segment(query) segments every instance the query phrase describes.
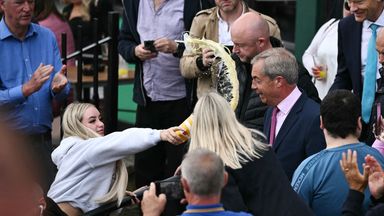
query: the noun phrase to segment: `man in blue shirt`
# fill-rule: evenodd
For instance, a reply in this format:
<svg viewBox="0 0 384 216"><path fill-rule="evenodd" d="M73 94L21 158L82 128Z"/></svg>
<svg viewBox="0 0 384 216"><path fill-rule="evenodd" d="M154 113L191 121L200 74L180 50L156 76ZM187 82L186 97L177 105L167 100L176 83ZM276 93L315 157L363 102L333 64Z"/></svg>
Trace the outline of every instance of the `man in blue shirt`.
<svg viewBox="0 0 384 216"><path fill-rule="evenodd" d="M47 176L43 177L44 183L44 189L48 189L51 182L54 178L54 168L50 156L52 149L51 139L52 109L51 104L53 98L60 100L64 99L68 94L70 86L64 74L66 67L62 65L59 51L54 34L50 31L31 22L35 4L34 0L0 0L0 7L4 14L0 24L0 105L9 111L8 118L15 128L26 134L31 138L31 143L35 146L37 157L42 161L42 166L46 168Z"/></svg>
<svg viewBox="0 0 384 216"><path fill-rule="evenodd" d="M348 195L349 188L342 171L339 162L342 158L342 153L349 149L358 153L357 161L361 172L362 170L361 164L364 162L364 157L369 154L376 158L382 167L384 164L384 158L377 150L370 147L364 143L360 143L358 139L362 131L361 112L361 105L359 99L352 92L345 90L335 90L327 95L322 102L320 109L320 126L323 130L327 145L326 149L309 157L300 164L293 175L292 186L294 189L312 209L317 216L341 215L342 211L342 206ZM365 190L366 199L364 202L364 208L367 209L369 202L369 190Z"/></svg>
<svg viewBox="0 0 384 216"><path fill-rule="evenodd" d="M229 211L225 211L222 204L220 204L221 191L228 181L228 175L224 168L224 164L220 157L211 151L203 149L199 149L188 153L182 163L181 168L182 177L181 181L184 191L185 198L189 204L186 210L182 215L184 216L195 215L209 215L214 216L218 215L227 216L250 216L251 214L240 212L238 213ZM152 183L149 190L144 192L142 207L143 215L160 215L164 208L166 202L166 198L164 194L160 194L157 198L155 185Z"/></svg>

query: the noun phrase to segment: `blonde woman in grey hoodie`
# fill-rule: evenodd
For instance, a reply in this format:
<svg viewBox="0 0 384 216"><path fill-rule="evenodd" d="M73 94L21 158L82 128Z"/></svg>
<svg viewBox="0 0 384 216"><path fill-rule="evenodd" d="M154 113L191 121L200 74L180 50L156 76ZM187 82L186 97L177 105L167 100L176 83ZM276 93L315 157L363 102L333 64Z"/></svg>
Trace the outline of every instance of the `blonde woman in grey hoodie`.
<svg viewBox="0 0 384 216"><path fill-rule="evenodd" d="M64 212L71 216L75 216L99 207L101 203L116 201L120 204L126 192L126 188L128 180L128 175L122 159L130 154L135 154L156 145L160 141L167 141L171 143L177 144L181 141L175 132L178 128L172 128L165 130L160 130L137 128L132 128L119 132L115 132L104 136L104 126L99 111L92 104L84 103L73 103L68 106L63 116L63 121L62 125L64 134L64 138L52 154L52 158L58 169L57 175L47 195L56 202Z"/></svg>

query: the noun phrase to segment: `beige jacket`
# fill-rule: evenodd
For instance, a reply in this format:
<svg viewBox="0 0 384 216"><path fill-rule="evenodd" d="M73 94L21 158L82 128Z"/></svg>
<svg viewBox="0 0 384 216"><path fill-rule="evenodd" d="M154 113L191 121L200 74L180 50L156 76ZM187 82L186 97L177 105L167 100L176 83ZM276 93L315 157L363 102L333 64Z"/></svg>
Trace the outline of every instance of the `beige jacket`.
<svg viewBox="0 0 384 216"><path fill-rule="evenodd" d="M219 20L217 15L218 11L218 7L214 7L209 9L203 10L197 13L193 20L191 28L189 33L191 37L209 39L218 42L218 28L219 30L218 24ZM215 74L213 74L209 77L205 76L200 76L201 72L196 64L196 60L198 56L190 53L186 50L183 55L180 62L180 66L182 75L186 78L194 78L198 77L197 92L198 98L204 93L215 87L217 79ZM270 35L275 37L281 40L280 31L279 27L274 19L266 15L259 13L268 23L270 31ZM249 8L245 4L245 8L244 12L255 11Z"/></svg>

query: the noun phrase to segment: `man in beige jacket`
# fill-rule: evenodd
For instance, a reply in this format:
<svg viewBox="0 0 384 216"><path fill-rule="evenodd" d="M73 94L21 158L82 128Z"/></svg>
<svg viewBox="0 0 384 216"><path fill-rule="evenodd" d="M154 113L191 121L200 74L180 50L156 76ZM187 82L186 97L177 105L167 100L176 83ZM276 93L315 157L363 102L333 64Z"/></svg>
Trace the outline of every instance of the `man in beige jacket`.
<svg viewBox="0 0 384 216"><path fill-rule="evenodd" d="M210 9L200 11L194 18L192 24L190 31L190 36L196 38L203 38L212 40L229 47L233 46L230 32L230 28L233 22L239 18L243 14L249 12L258 13L268 24L270 35L280 40L280 30L275 20L268 16L259 13L251 9L241 0L215 0L216 6ZM237 56L233 55L237 60L236 67L239 83L239 102L236 111L236 115L240 122L247 127L262 130L263 128L263 117L266 107L260 100L258 96L251 90L250 85L251 81L250 72L251 65L247 64L249 68L246 70L246 64L241 63ZM197 78L197 98L212 89L216 89L217 81L217 73L211 73L210 66L214 60L213 53L210 49L204 49L202 54L195 54L185 51L180 63L181 73L186 78Z"/></svg>
<svg viewBox="0 0 384 216"><path fill-rule="evenodd" d="M281 41L280 30L275 20L268 16L255 11L247 6L243 0L215 0L216 7L200 11L193 20L191 28L189 33L191 37L198 38L203 38L215 41L227 46L232 47L233 45L230 34L230 27L233 22L244 13L251 12L259 13L267 22L269 26L270 35L280 40ZM180 63L182 75L186 78L198 78L197 95L199 97L205 92L212 88L214 81L211 76L212 75L206 73L206 70L213 59L204 58L200 55L192 54L185 51ZM204 50L207 57L212 51L208 50Z"/></svg>

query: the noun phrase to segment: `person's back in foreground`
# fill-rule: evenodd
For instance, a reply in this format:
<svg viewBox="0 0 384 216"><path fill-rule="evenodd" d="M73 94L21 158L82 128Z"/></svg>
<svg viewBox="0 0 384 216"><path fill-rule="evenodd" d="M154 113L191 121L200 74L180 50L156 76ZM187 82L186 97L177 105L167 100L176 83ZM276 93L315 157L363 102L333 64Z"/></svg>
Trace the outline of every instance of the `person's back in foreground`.
<svg viewBox="0 0 384 216"><path fill-rule="evenodd" d="M341 211L342 205L346 198L348 193L348 186L344 178L343 172L339 169L339 162L342 157L342 153L350 149L358 152L358 156L357 160L359 164L363 164L364 158L367 154L373 155L382 164L384 164L384 159L379 152L363 143L359 142L358 138L360 135L362 127L360 113L360 103L357 97L347 90L338 90L331 93L325 97L320 107L321 121L320 127L323 129L327 145L326 149L304 160L296 170L292 182L293 187L312 209L316 215L341 215ZM365 210L368 206L368 198L365 202ZM370 192L366 189L366 196Z"/></svg>

